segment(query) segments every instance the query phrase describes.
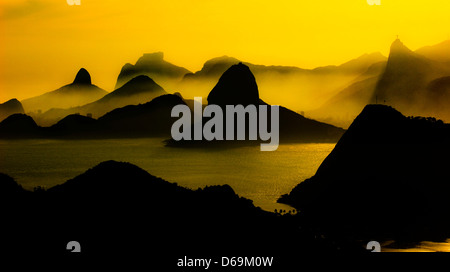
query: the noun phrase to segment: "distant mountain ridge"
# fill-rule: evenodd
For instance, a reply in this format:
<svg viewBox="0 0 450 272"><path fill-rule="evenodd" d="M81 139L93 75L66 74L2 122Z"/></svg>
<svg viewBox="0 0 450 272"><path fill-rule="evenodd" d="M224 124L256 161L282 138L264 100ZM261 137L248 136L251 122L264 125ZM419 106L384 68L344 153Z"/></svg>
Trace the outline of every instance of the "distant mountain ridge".
<svg viewBox="0 0 450 272"><path fill-rule="evenodd" d="M428 114L435 115L432 109L440 102L435 100L435 103L430 104L428 99L430 94L427 91L427 87L430 82L438 78L446 76L450 76L450 63L439 62L434 60L431 60L407 48L398 38L391 46L391 51L386 68L378 82L373 96L372 101L377 100L395 107L406 114L411 115Z"/></svg>
<svg viewBox="0 0 450 272"><path fill-rule="evenodd" d="M99 99L86 105L65 109L55 108L48 111L39 116L39 123L43 125L51 125L68 115L77 113L78 114L86 115L90 114L92 117L97 118L117 108L120 108L129 105L135 105L148 102L154 98L164 94L167 94L165 90L150 78L147 76L141 75L132 79L121 87Z"/></svg>
<svg viewBox="0 0 450 272"><path fill-rule="evenodd" d="M373 53L371 54L365 54L357 58L338 66L330 66L320 67L313 69L303 69L298 67L288 66L273 66L257 65L231 57L223 56L206 61L201 70L194 73L186 74L183 79L178 85L178 89L183 91L184 96L188 97L199 96L205 97L215 85L223 73L233 65L240 63L246 64L257 79L261 95L273 104L283 104L290 108L307 110L312 108L320 101L332 96L340 89L346 86L367 71L369 67L376 63L385 62L387 58L379 53Z"/></svg>
<svg viewBox="0 0 450 272"><path fill-rule="evenodd" d="M171 137L171 128L175 118L171 118L171 111L175 105L188 105L179 94L170 95L166 94L157 97L145 104L133 105L126 106L113 109L96 120L86 116L68 114L68 110L62 110L61 120L51 127L24 126L24 122L19 122L17 126L7 126L6 124L17 122L18 118L8 118L0 123L0 137L9 138L19 135L32 138L37 136L55 138L94 138L127 137ZM258 105L268 105L259 98L258 86L255 79L248 66L241 63L228 68L208 97L209 104L216 104L223 106L231 104ZM280 107L279 132L281 142L336 142L345 130L330 125L306 118L284 107ZM128 104L122 97L123 92L127 96L130 92L122 90L130 86L134 86L131 90L135 92L139 89L133 85L142 81L150 83L157 91L162 92L162 88L146 76L138 76L125 85L96 102L81 107L70 109L70 111L75 111L79 114L87 110L93 111L94 107L102 104L104 100L108 103L116 96L123 103ZM30 130L29 136L22 131ZM145 92L148 88L142 88Z"/></svg>
<svg viewBox="0 0 450 272"><path fill-rule="evenodd" d="M357 115L367 104L374 103L387 104L395 107L408 115L434 116L446 120L450 120L450 110L445 105L450 102L449 95L445 94L446 88L441 84L443 90L431 92L430 88L436 90L437 86L430 86L433 81L450 75L450 63L444 58L439 60L426 58L429 56L441 56L442 47L448 47L447 42L415 51L410 50L398 39L392 43L387 63L377 67L378 72L359 79L330 99L319 108L309 112L311 116L330 123L347 127ZM441 99L437 99L436 93L440 93ZM371 69L376 68L375 64Z"/></svg>
<svg viewBox="0 0 450 272"><path fill-rule="evenodd" d="M22 104L16 99L11 99L1 104L0 105L0 121L4 120L7 117L13 114L20 113L24 113L24 110Z"/></svg>
<svg viewBox="0 0 450 272"><path fill-rule="evenodd" d="M120 88L124 84L133 78L140 75L145 75L156 80L158 83L166 88L172 88L177 81L181 80L184 75L191 72L185 68L175 65L164 60L164 54L161 52L154 53L147 53L142 56L138 60L135 65L128 63L123 66L118 77L116 82L115 89Z"/></svg>
<svg viewBox="0 0 450 272"><path fill-rule="evenodd" d="M438 44L430 46L426 46L419 49L415 51L415 52L428 58L436 61L443 62L450 62L450 40L446 40Z"/></svg>
<svg viewBox="0 0 450 272"><path fill-rule="evenodd" d="M286 73L300 73L333 72L339 69L341 73L352 72L356 71L358 73L363 72L373 64L382 61L386 61L386 58L379 52L368 54L364 54L357 58L351 60L340 65L332 65L310 69L305 69L294 66L268 65L270 66L253 64L249 62L244 62L233 57L225 56L214 58L206 61L201 70L197 72L185 75L186 80L194 77L217 76L220 77L225 71L233 65L240 63L247 65L251 69L253 73L257 74L263 72L277 72L281 74Z"/></svg>
<svg viewBox="0 0 450 272"><path fill-rule="evenodd" d="M74 107L89 103L99 99L108 93L108 92L96 86L91 84L91 77L85 68L81 68L78 72L73 82L54 91L48 92L42 95L22 100L21 102L24 108L26 113L38 111L44 112L52 108L67 108Z"/></svg>

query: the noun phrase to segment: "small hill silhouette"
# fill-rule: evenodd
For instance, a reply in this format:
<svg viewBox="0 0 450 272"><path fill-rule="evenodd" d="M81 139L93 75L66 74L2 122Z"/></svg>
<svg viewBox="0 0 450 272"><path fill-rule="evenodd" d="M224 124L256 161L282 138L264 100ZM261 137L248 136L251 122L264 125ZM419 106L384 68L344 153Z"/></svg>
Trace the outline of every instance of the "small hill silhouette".
<svg viewBox="0 0 450 272"><path fill-rule="evenodd" d="M314 176L298 185L288 194L281 197L279 201L297 208L332 235L337 235L347 239L389 239L415 241L430 239L442 239L448 237L450 207L446 202L446 195L450 190L450 174L447 169L447 157L450 151L450 125L432 118L406 117L393 108L382 105L368 105L355 120L327 158L323 162Z"/></svg>
<svg viewBox="0 0 450 272"><path fill-rule="evenodd" d="M42 130L35 122L32 117L24 114L13 114L8 117L4 120L0 122L0 138L14 138L12 139L21 138L34 138L42 136Z"/></svg>
<svg viewBox="0 0 450 272"><path fill-rule="evenodd" d="M168 137L171 133L171 127L174 121L171 115L172 108L178 105L186 105L182 98L176 95L168 94L157 97L148 103L138 105L131 105L121 108L116 109L106 114L98 119L98 123L99 133L103 134L130 137Z"/></svg>
<svg viewBox="0 0 450 272"><path fill-rule="evenodd" d="M12 99L0 104L0 121L4 120L7 117L13 114L20 113L24 114L24 110L21 103L16 99Z"/></svg>
<svg viewBox="0 0 450 272"><path fill-rule="evenodd" d="M77 114L73 114L67 116L54 125L46 129L46 136L54 138L54 137L73 138L77 139L78 138L89 137L89 136L93 137L94 133L98 128L98 123L95 119Z"/></svg>
<svg viewBox="0 0 450 272"><path fill-rule="evenodd" d="M174 120L171 116L171 112L173 107L180 104L186 105L182 98L176 95L167 94L160 96L145 104L133 105L115 109L97 119L76 114L69 115L64 118L54 125L50 127L41 127L36 124L32 117L22 114L16 114L9 117L0 123L0 138L66 138L70 139L91 138L118 138L126 137L130 138L141 137L169 137L171 134L171 127Z"/></svg>

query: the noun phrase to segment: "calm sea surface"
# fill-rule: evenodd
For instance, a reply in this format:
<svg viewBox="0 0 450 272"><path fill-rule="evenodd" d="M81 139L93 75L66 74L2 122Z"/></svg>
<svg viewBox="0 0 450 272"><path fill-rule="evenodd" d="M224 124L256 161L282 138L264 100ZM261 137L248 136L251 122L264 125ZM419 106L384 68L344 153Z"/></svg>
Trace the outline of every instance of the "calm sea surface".
<svg viewBox="0 0 450 272"><path fill-rule="evenodd" d="M261 152L258 147L246 147L224 150L210 150L171 148L164 147L162 139L150 139L90 140L20 140L10 141L0 140L0 172L5 173L13 177L26 189L32 189L37 186L42 186L48 188L66 181L82 173L103 161L108 160L126 161L134 164L154 175L188 188L195 189L209 185L229 184L239 195L253 200L254 204L266 210L282 209L289 210L293 208L275 202L280 195L287 193L300 182L314 175L321 163L334 148L334 144L302 144L280 145L277 151L271 152ZM388 244L382 246L382 251L450 251L450 239L442 243L424 242L411 248L390 248Z"/></svg>
<svg viewBox="0 0 450 272"><path fill-rule="evenodd" d="M151 174L172 182L176 182L182 186L194 189L208 185L229 184L239 195L253 200L255 205L270 211L277 209L293 209L288 206L276 203L277 198L283 194L287 193L300 182L314 175L321 163L334 148L334 144L302 144L280 145L277 151L271 152L261 152L258 147L246 147L224 150L210 150L171 148L164 147L161 139L150 138L148 139L89 140L28 140L0 141L0 171L11 176L26 189L41 186L48 188L61 183L78 175L101 162L107 160L113 160L130 162L142 168Z"/></svg>

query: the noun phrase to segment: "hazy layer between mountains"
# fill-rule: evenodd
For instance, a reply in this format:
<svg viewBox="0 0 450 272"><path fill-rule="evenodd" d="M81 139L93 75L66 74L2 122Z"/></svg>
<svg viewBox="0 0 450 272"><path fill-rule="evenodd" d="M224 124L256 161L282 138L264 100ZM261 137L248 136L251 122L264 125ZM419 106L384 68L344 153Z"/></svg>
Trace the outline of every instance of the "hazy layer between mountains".
<svg viewBox="0 0 450 272"><path fill-rule="evenodd" d="M243 61L255 76L261 96L269 104L281 105L314 119L345 128L349 125L366 104L376 103L391 105L407 115L433 116L448 121L450 114L447 105L450 98L450 40L436 45L424 47L412 52L397 39L391 46L391 50L388 60L379 53L366 54L339 66L329 66L312 69L302 69L297 67L256 65ZM97 118L116 108L148 102L152 99L164 93L157 85L171 93L178 92L186 98L192 99L195 95L205 98L217 83L221 75L232 65L237 64L240 60L224 56L207 61L201 70L193 73L182 67L177 66L164 60L163 52L143 55L134 65L129 63L123 66L116 83L116 90L109 94L91 83L90 75L82 68L73 83L52 92L22 101L24 111L34 119L40 126L50 126L70 114L78 113L84 115L91 114L93 118ZM12 111L4 111L0 106L0 118L3 119L12 113L23 113L19 107ZM185 101L191 106L191 100Z"/></svg>
<svg viewBox="0 0 450 272"><path fill-rule="evenodd" d="M146 76L141 75L134 78L121 87L97 101L84 106L75 108L69 111L82 110L98 111L119 103L129 103L132 98L141 102L143 94L157 97L144 104L130 105L115 109L96 119L90 117L74 114L65 117L53 126L47 127L38 126L31 117L23 114L12 115L0 123L0 137L7 138L100 138L123 137L162 137L171 138L171 127L176 118L171 118L171 111L177 105L187 105L180 94L168 94L160 95L164 90L152 80ZM267 105L260 99L256 80L248 66L240 63L230 67L222 76L208 97L208 102L219 106L232 105ZM337 127L306 118L281 106L280 108L279 127L280 142L336 142L342 135L344 130ZM134 85L142 86L142 81L146 84L145 88L140 89ZM191 112L191 124L195 115ZM250 121L246 121L247 129ZM66 113L70 110L61 110ZM57 110L49 110L53 112Z"/></svg>
<svg viewBox="0 0 450 272"><path fill-rule="evenodd" d="M387 59L379 53L367 54L338 66L329 66L312 69L303 69L296 67L255 65L247 62L242 62L249 67L258 82L259 92L266 102L273 105L281 105L314 119L341 127L347 128L357 115L361 112L365 105L378 103L390 105L398 109L407 115L424 116L433 116L446 121L450 120L450 110L445 106L449 101L449 93L448 76L450 76L450 41L445 41L436 45L423 47L414 52L410 50L397 39L391 46L391 51ZM200 71L186 74L179 80L180 74L179 67L174 67L174 71L178 71L171 81L161 77L161 82L167 85L169 89L182 93L184 97L207 96L217 82L220 76L232 65L241 62L237 59L226 56L208 60ZM149 54L144 56L134 65L128 64L123 67L117 82L118 87L131 75L143 73L153 78L158 82L158 68L167 65L162 58L163 54ZM143 64L152 62L153 66Z"/></svg>

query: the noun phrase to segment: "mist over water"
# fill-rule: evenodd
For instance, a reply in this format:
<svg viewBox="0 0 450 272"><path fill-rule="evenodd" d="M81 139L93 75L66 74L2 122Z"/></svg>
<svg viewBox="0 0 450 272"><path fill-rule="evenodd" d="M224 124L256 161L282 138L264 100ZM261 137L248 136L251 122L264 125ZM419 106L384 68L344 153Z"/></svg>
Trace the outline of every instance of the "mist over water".
<svg viewBox="0 0 450 272"><path fill-rule="evenodd" d="M334 147L334 144L302 144L280 145L277 151L271 152L261 152L259 146L219 150L168 148L163 145L163 139L147 138L143 139L93 140L30 140L0 141L0 172L5 173L13 177L25 188L30 190L37 186L48 188L66 181L82 173L105 160L113 160L130 162L142 168L153 175L189 188L195 189L209 185L229 184L240 196L253 200L255 205L269 211L276 209L291 210L289 206L276 203L277 199L283 194L287 193L300 182L314 175L321 163Z"/></svg>

